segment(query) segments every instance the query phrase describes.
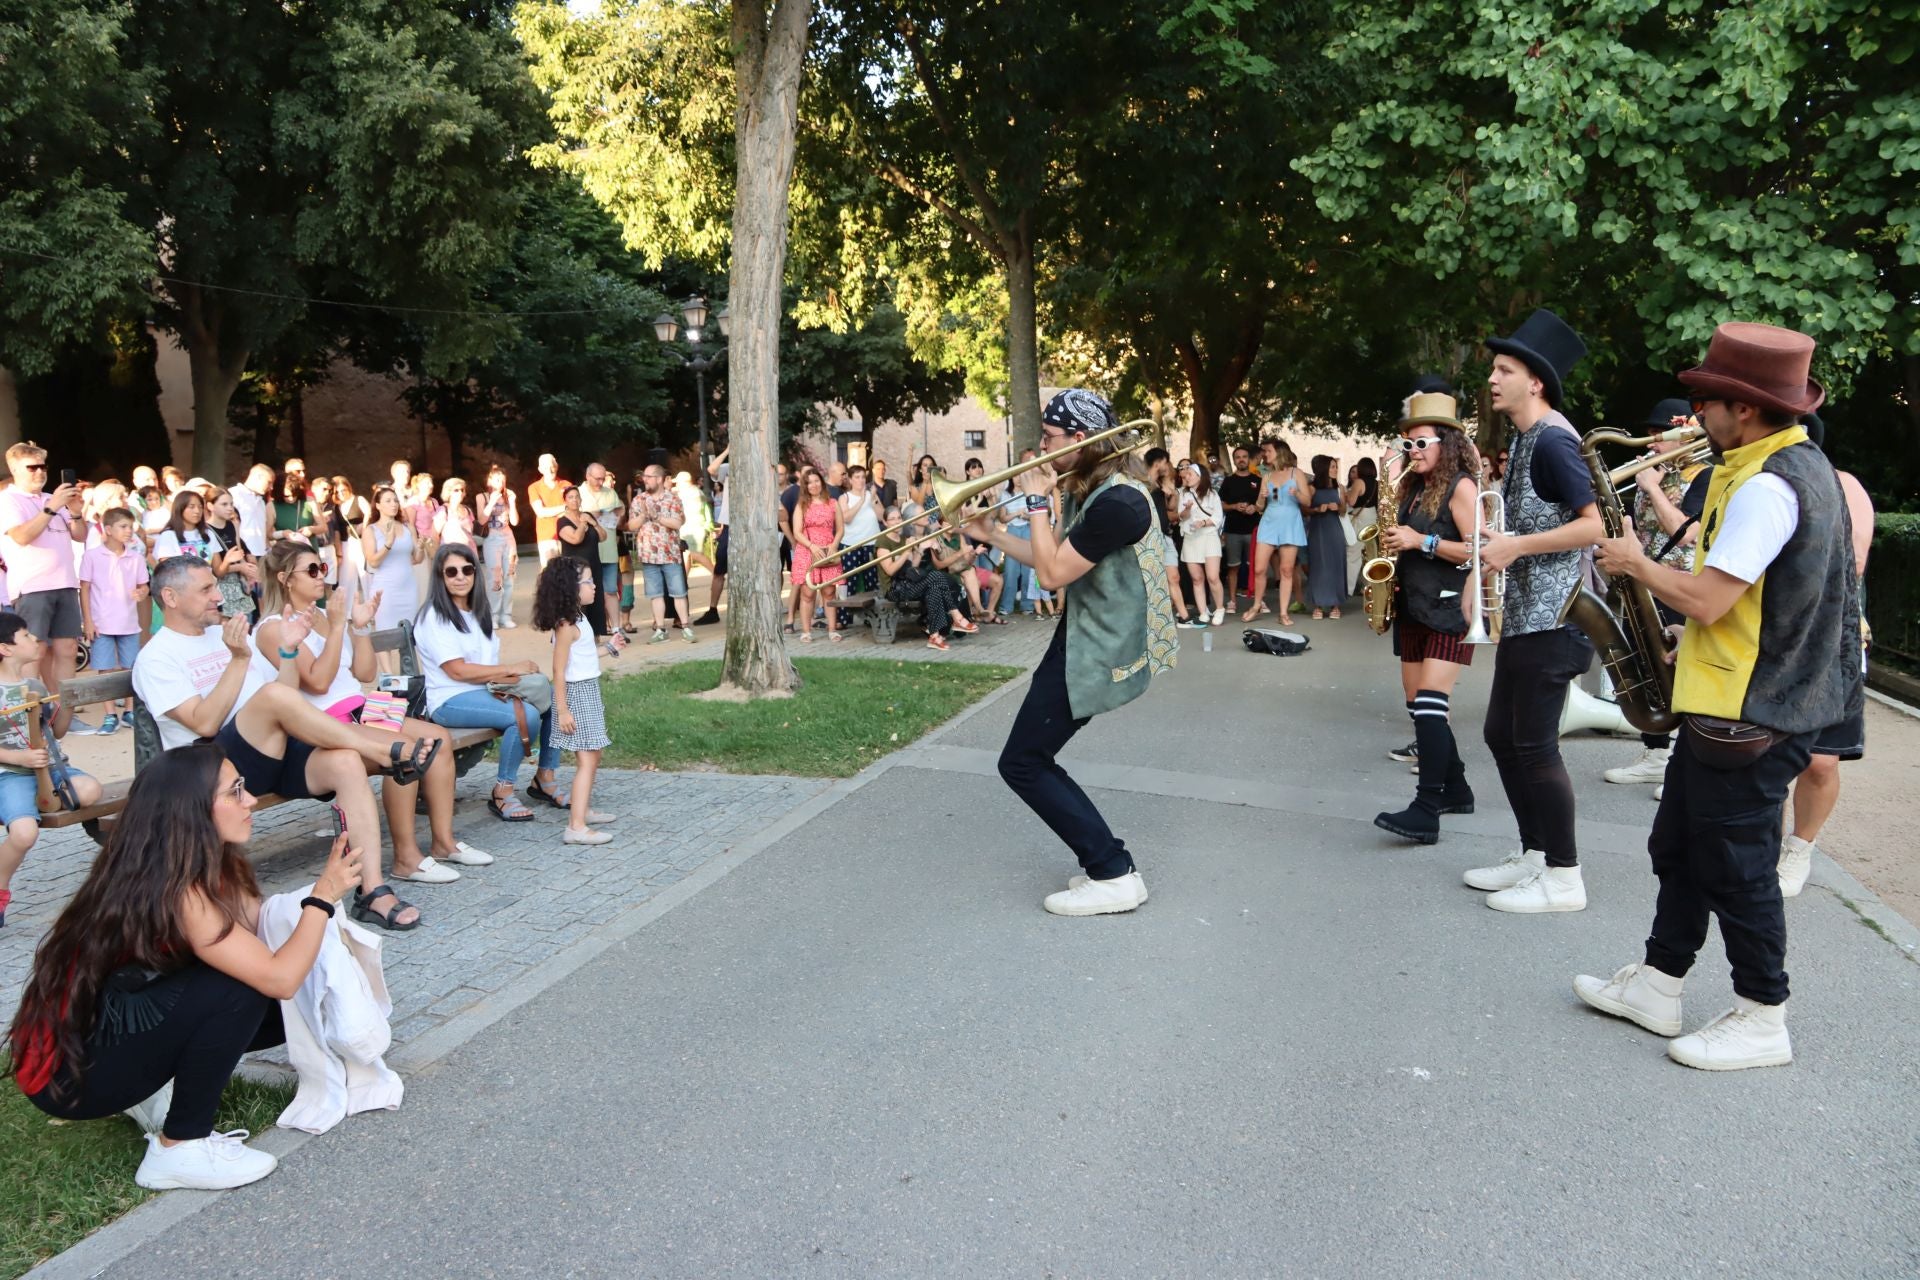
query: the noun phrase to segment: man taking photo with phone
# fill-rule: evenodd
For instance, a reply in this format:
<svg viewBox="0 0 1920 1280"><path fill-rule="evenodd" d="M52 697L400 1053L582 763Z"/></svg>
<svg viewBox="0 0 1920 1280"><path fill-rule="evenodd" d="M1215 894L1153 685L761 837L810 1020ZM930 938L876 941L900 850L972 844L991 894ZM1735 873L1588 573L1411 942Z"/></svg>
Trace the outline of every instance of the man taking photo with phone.
<svg viewBox="0 0 1920 1280"><path fill-rule="evenodd" d="M81 494L70 471L64 473L60 484L48 493L47 451L29 440L12 445L5 454L13 485L0 495L0 534L10 540L5 549L9 591L16 612L26 620L29 631L45 640L40 665L40 681L54 694L74 672L82 623L73 544L86 542L87 526L81 515Z"/></svg>

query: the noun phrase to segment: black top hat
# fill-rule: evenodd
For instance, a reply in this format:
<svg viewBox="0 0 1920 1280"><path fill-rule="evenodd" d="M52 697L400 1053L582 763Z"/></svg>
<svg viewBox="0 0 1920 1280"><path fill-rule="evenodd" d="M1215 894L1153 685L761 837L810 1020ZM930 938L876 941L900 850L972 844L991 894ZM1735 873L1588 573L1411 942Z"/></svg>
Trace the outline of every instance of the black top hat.
<svg viewBox="0 0 1920 1280"><path fill-rule="evenodd" d="M1564 378L1587 352L1586 344L1562 319L1549 310L1542 308L1534 311L1509 338L1488 338L1484 345L1495 353L1510 355L1520 360L1542 381L1545 398L1552 407L1559 408L1562 399Z"/></svg>
<svg viewBox="0 0 1920 1280"><path fill-rule="evenodd" d="M1660 431L1670 429L1674 424L1675 419L1686 419L1692 417L1693 411L1690 401L1684 398L1667 398L1657 403L1647 414L1641 425Z"/></svg>

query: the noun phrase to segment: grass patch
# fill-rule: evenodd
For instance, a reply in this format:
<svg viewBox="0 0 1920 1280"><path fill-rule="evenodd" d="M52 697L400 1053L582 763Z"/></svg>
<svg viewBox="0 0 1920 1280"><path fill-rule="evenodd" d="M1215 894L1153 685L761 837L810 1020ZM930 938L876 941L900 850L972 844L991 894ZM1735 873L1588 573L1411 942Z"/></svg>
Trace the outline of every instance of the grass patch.
<svg viewBox="0 0 1920 1280"><path fill-rule="evenodd" d="M158 1193L137 1187L132 1178L144 1152L144 1140L132 1121L123 1117L68 1123L55 1122L32 1105L8 1079L0 1090L0 1278L12 1280ZM245 1128L258 1135L268 1130L293 1097L291 1088L234 1080L223 1095L215 1131Z"/></svg>
<svg viewBox="0 0 1920 1280"><path fill-rule="evenodd" d="M718 684L721 664L718 660L692 661L602 681L611 744L602 759L609 767L651 767L668 771L708 766L729 773L849 777L882 755L904 747L1022 671L1012 666L854 659L799 659L795 664L805 684L793 698L730 703L689 698Z"/></svg>

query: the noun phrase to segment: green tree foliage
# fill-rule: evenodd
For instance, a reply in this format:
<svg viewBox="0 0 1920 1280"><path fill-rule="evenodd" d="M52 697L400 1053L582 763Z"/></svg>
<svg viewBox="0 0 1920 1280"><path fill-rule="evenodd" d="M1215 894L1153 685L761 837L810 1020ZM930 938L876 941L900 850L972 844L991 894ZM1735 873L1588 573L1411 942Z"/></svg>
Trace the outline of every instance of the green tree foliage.
<svg viewBox="0 0 1920 1280"><path fill-rule="evenodd" d="M1817 0L1726 6L1699 0L1530 0L1472 14L1433 0L1396 6L1343 0L1327 56L1366 91L1366 101L1295 169L1312 180L1321 209L1357 242L1374 246L1406 270L1410 296L1441 280L1431 298L1453 303L1451 316L1416 299L1412 321L1468 342L1539 301L1566 307L1597 349L1587 376L1625 376L1637 364L1665 374L1696 359L1716 324L1735 317L1800 327L1821 341L1820 371L1841 392L1871 358L1920 356L1914 301L1920 294L1920 95L1911 58L1920 37L1920 3Z"/></svg>
<svg viewBox="0 0 1920 1280"><path fill-rule="evenodd" d="M806 330L782 345L787 353L782 363L783 380L803 389L810 403L829 402L851 409L861 423L862 436L870 445L875 428L884 423L910 421L919 411L944 412L962 396L963 378L959 371L935 369L918 360L908 347L905 316L891 305L880 305L863 323L837 332L831 329Z"/></svg>
<svg viewBox="0 0 1920 1280"><path fill-rule="evenodd" d="M141 135L147 123L138 103L146 81L123 63L120 50L130 4L113 0L10 0L0 7L0 364L27 378L53 370L64 345L98 336L105 321L139 307L139 287L153 269L149 232L127 215L118 147Z"/></svg>

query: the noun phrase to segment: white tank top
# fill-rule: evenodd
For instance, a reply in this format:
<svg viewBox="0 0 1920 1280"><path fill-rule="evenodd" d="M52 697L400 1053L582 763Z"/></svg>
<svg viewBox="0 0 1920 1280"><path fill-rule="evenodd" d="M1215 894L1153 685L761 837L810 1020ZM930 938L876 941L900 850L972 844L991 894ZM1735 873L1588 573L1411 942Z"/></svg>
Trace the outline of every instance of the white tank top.
<svg viewBox="0 0 1920 1280"><path fill-rule="evenodd" d="M576 620L577 634L568 651L565 676L566 683L575 683L600 677L598 640L588 619L583 615Z"/></svg>

